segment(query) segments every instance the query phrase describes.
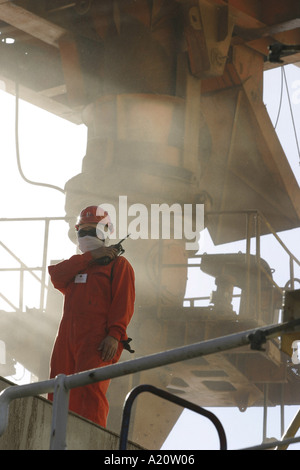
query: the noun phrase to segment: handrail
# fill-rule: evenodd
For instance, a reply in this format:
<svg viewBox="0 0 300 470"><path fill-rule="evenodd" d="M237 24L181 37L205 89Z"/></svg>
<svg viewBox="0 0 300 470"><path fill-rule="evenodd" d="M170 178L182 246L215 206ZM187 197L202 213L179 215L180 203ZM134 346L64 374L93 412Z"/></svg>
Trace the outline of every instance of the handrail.
<svg viewBox="0 0 300 470"><path fill-rule="evenodd" d="M18 268L4 268L0 270L8 270L8 271L12 269L15 270L24 270L29 271L32 276L38 281L41 282L41 281L42 280L31 271L37 270L41 270L42 268L43 267L30 268L18 257L1 241L0 242L0 246L2 246L8 254L12 256L21 266Z"/></svg>
<svg viewBox="0 0 300 470"><path fill-rule="evenodd" d="M294 263L300 266L300 262L292 252L288 248L275 231L264 215L259 210L245 210L243 211L210 211L205 214L207 218L217 216L226 216L230 215L239 216L244 216L246 220L245 241L246 239L246 256L247 260L246 264L248 269L248 274L247 286L245 290L247 302L246 303L246 312L249 313L250 299L250 285L249 276L251 239L252 237L256 240L255 250L255 254L257 266L257 283L256 287L257 305L258 320L266 321L261 310L262 302L262 293L261 274L263 273L276 290L283 294L284 288L280 287L263 267L261 261L261 248L260 244L262 232L261 228L263 224L267 229L267 233L275 238L283 249L289 261L289 270L290 276L289 281L291 284L291 289L294 289L294 283L296 280L294 276Z"/></svg>
<svg viewBox="0 0 300 470"><path fill-rule="evenodd" d="M277 450L275 446L282 445L287 447L291 444L295 444L300 442L300 437L296 437L294 438L290 438L278 441L278 440L268 442L253 446L244 448L237 450L247 450L245 451L254 450L262 450L273 449Z"/></svg>
<svg viewBox="0 0 300 470"><path fill-rule="evenodd" d="M59 374L55 379L23 385L10 386L0 393L0 436L5 432L8 422L8 412L10 403L13 399L48 393L54 391L50 450L66 449L66 422L68 402L68 397L70 389L142 371L190 359L224 351L246 345L252 345L252 341L258 336L262 338L262 343L284 332L298 331L300 326L300 319L288 322L257 328L212 339L131 360L77 373L72 375Z"/></svg>
<svg viewBox="0 0 300 470"><path fill-rule="evenodd" d="M51 221L66 221L70 220L70 217L27 217L23 218L0 218L0 223L13 222L44 222L44 237L43 246L42 265L35 267L29 267L5 245L1 240L0 242L0 246L21 265L16 268L1 268L1 271L16 271L20 272L19 309L8 300L4 294L0 293L0 295L15 311L22 310L23 304L23 274L26 270L40 285L40 309L43 309L45 291L47 288L46 282L47 260L49 226ZM34 271L41 271L41 278L34 273Z"/></svg>
<svg viewBox="0 0 300 470"><path fill-rule="evenodd" d="M143 392L149 392L171 402L195 412L209 419L214 425L218 433L220 444L220 450L227 450L227 441L225 431L219 419L211 412L180 397L178 397L166 391L148 384L144 384L136 387L129 392L125 400L122 419L120 438L119 450L126 450L132 405L139 394Z"/></svg>
<svg viewBox="0 0 300 470"><path fill-rule="evenodd" d="M257 213L262 220L263 222L270 231L270 232L276 239L289 256L294 261L300 266L300 262L287 247L274 230L263 214L261 212L257 211Z"/></svg>
<svg viewBox="0 0 300 470"><path fill-rule="evenodd" d="M227 215L250 215L250 214L258 216L263 222L266 226L270 232L277 240L282 247L286 252L290 258L292 258L300 267L300 262L291 252L280 238L266 218L260 211L256 210L248 210L250 211L244 210L246 211L212 211L206 212L206 216Z"/></svg>

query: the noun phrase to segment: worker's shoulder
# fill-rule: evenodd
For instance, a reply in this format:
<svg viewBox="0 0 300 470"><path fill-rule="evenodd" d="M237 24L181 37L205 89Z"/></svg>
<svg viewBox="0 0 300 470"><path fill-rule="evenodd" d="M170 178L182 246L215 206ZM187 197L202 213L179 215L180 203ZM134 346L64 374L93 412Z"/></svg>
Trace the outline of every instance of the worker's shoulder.
<svg viewBox="0 0 300 470"><path fill-rule="evenodd" d="M114 261L114 269L117 268L121 268L119 269L126 268L132 270L133 270L133 268L131 264L127 259L126 257L122 256L118 256Z"/></svg>

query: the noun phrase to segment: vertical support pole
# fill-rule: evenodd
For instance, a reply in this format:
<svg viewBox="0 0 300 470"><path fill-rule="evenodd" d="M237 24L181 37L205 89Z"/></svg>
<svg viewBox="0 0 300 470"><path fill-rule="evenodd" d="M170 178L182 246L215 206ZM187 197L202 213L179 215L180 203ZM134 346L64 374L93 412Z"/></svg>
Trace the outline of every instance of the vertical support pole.
<svg viewBox="0 0 300 470"><path fill-rule="evenodd" d="M264 409L263 422L263 442L266 442L267 436L267 422L268 404L268 384L264 384L264 406L263 411Z"/></svg>
<svg viewBox="0 0 300 470"><path fill-rule="evenodd" d="M248 257L250 256L251 248L251 242L252 224L252 213L250 212L246 212L246 256Z"/></svg>
<svg viewBox="0 0 300 470"><path fill-rule="evenodd" d="M44 235L43 258L42 265L41 289L40 294L40 310L42 311L44 307L45 289L46 274L47 264L48 239L49 237L49 226L50 220L45 218Z"/></svg>
<svg viewBox="0 0 300 470"><path fill-rule="evenodd" d="M19 290L20 288L19 295L19 311L22 312L23 310L24 289L24 270L23 263L21 263L20 270L20 277Z"/></svg>
<svg viewBox="0 0 300 470"><path fill-rule="evenodd" d="M157 314L157 318L161 319L161 312L162 314L161 307L162 309L161 302L161 290L160 292L161 286L162 275L163 265L162 267L164 260L163 261L164 251L163 240L161 237L162 235L160 234L159 244L158 249L158 258L157 263L158 263L157 267L158 269L157 274L158 278L157 287L157 297L156 302Z"/></svg>
<svg viewBox="0 0 300 470"><path fill-rule="evenodd" d="M250 279L251 247L251 236L253 227L253 214L251 213L247 213L246 216L246 269L247 267L246 274L246 317L249 318L250 310L250 291L251 293Z"/></svg>
<svg viewBox="0 0 300 470"><path fill-rule="evenodd" d="M281 384L281 391L280 389L281 395L280 412L280 416L281 432L281 436L283 436L284 432L285 424L284 420L285 416L284 409L284 384Z"/></svg>
<svg viewBox="0 0 300 470"><path fill-rule="evenodd" d="M256 215L256 255L257 277L257 318L258 320L262 320L261 315L262 314L261 309L261 267L260 246L260 238L261 234L260 229L260 218L258 212Z"/></svg>
<svg viewBox="0 0 300 470"><path fill-rule="evenodd" d="M294 290L294 262L292 257L291 255L289 259L290 273L290 285L288 287L292 290Z"/></svg>
<svg viewBox="0 0 300 470"><path fill-rule="evenodd" d="M69 390L65 386L65 374L60 374L55 378L54 393L53 407L52 416L52 421L50 443L50 450L66 450L67 447L66 442L66 433L68 412L69 398Z"/></svg>

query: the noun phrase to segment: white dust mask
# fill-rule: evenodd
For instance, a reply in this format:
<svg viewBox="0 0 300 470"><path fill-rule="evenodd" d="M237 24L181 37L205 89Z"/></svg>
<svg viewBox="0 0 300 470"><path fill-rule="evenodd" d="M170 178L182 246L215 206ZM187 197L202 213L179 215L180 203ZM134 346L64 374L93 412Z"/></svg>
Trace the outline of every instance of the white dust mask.
<svg viewBox="0 0 300 470"><path fill-rule="evenodd" d="M84 253L88 251L94 250L100 247L107 246L108 246L108 239L102 240L98 239L97 237L91 236L85 236L83 237L78 237L78 245L81 252Z"/></svg>

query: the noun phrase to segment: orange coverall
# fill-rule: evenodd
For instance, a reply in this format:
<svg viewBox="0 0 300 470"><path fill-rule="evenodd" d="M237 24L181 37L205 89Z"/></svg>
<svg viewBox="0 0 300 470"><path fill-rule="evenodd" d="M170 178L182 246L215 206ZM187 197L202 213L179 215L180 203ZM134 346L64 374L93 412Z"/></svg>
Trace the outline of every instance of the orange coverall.
<svg viewBox="0 0 300 470"><path fill-rule="evenodd" d="M94 263L90 251L80 255L75 255L70 258L48 268L52 283L65 297L63 314L52 353L50 365L50 379L61 373L68 375L78 372L95 368L118 362L123 349L123 342L128 339L126 331L134 310L135 291L134 282L134 272L130 263L122 256L115 258L109 265L101 265ZM69 409L84 417L105 427L109 408L106 394L110 381L106 380L83 387L75 388L70 391ZM112 336L119 341L118 350L112 361L102 362L101 354L97 349L102 341L107 335ZM49 394L49 399L53 401L53 394Z"/></svg>

